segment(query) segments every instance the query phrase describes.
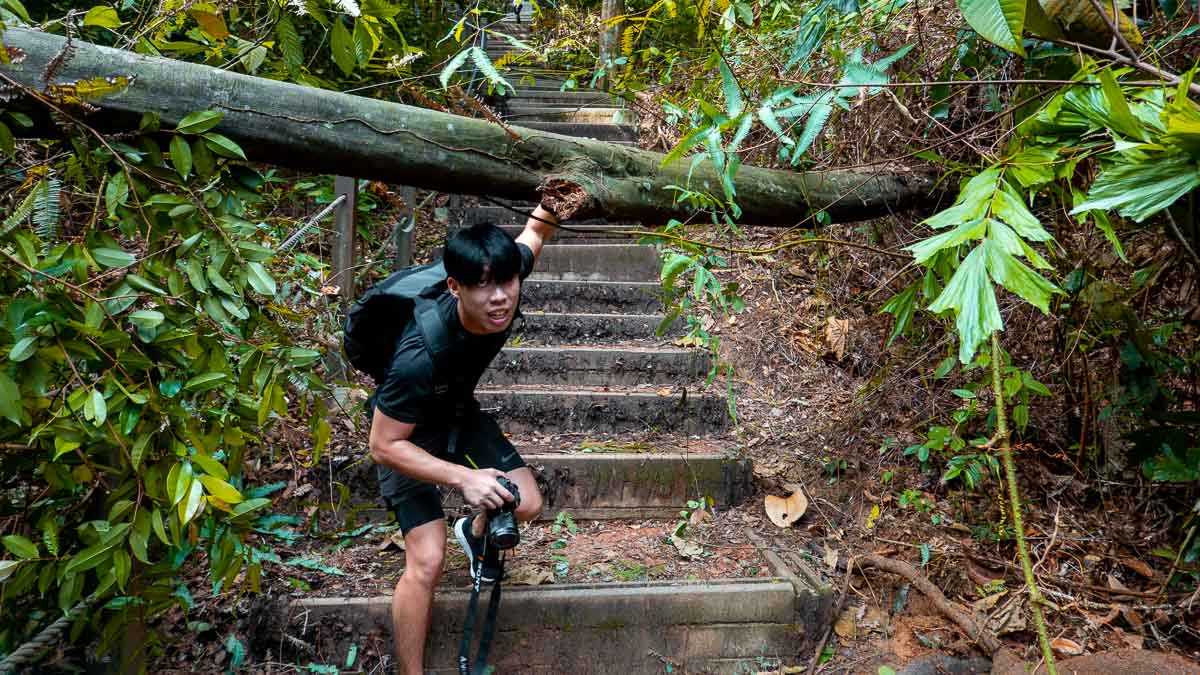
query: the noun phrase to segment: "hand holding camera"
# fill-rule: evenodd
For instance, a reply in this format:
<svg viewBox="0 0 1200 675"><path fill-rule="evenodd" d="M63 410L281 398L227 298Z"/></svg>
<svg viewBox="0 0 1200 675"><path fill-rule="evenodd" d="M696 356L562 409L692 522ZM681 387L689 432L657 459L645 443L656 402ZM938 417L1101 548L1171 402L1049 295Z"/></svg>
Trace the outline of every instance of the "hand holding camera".
<svg viewBox="0 0 1200 675"><path fill-rule="evenodd" d="M487 468L472 470L467 472L459 487L463 495L464 500L470 507L486 510L497 509L514 499L513 493L498 481L502 480L507 483L511 484L502 472L496 469Z"/></svg>
<svg viewBox="0 0 1200 675"><path fill-rule="evenodd" d="M506 550L515 547L519 542L519 534L514 510L520 505L520 497L517 485L504 476L495 479L513 497L512 501L506 501L498 508L487 511L487 528L486 535L491 544L500 550Z"/></svg>

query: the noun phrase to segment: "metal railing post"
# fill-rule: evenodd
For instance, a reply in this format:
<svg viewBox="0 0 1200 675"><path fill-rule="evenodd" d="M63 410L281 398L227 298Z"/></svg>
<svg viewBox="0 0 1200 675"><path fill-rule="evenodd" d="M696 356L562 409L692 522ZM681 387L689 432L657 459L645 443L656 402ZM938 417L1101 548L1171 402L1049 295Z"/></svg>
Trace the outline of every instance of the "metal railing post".
<svg viewBox="0 0 1200 675"><path fill-rule="evenodd" d="M345 197L335 209L335 224L332 251L333 274L330 284L341 288L339 293L344 308L348 308L356 296L355 281L356 236L354 220L357 198L357 179L336 175L334 183L335 194Z"/></svg>

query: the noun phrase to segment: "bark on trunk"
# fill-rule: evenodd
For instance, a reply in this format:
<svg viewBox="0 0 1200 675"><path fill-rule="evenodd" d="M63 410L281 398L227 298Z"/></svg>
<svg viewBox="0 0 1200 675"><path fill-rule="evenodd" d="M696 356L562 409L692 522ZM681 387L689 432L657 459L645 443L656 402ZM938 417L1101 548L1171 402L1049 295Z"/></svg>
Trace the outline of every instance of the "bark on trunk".
<svg viewBox="0 0 1200 675"><path fill-rule="evenodd" d="M620 51L620 43L622 28L620 23L608 24L611 20L624 14L624 0L602 0L602 21L605 27L600 37L600 62L608 65L609 69L604 78L604 85L606 89L613 78L611 71L617 67L610 64L616 59Z"/></svg>
<svg viewBox="0 0 1200 675"><path fill-rule="evenodd" d="M51 83L65 84L96 77L132 76L135 80L125 91L92 102L101 109L85 118L89 123L110 131L135 130L142 113L156 113L168 129L189 113L213 108L225 114L215 130L238 141L250 159L322 174L339 174L454 193L487 195L520 200L557 199L562 217L604 216L610 219L639 220L648 226L691 216L686 204L675 204L673 186L688 185L689 160L683 159L661 168L662 154L514 126L506 128L492 122L224 71L215 68L102 47L77 40ZM931 201L936 178L928 173L892 169L878 172L832 171L802 173L742 167L737 175L736 190L744 224L791 225L822 209L836 221L852 221L881 216ZM41 92L47 65L64 50L64 37L13 27L2 34L4 45L23 51L23 61L0 66L0 75ZM721 185L709 161L700 163L691 174L690 187L719 194Z"/></svg>

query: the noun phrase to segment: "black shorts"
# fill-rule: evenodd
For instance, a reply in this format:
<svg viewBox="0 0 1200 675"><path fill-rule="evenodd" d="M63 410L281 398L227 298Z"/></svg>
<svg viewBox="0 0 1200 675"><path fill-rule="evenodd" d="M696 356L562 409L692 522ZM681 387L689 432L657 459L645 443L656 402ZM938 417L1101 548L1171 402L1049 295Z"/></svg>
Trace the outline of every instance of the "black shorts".
<svg viewBox="0 0 1200 675"><path fill-rule="evenodd" d="M418 424L410 441L427 452L441 459L470 468L493 468L505 472L527 466L510 441L503 434L494 418L486 413L480 412L460 426L453 451L449 448L450 434L446 429L423 430ZM436 485L417 480L381 466L376 467L384 502L391 511L404 534L421 525L445 518L440 488Z"/></svg>

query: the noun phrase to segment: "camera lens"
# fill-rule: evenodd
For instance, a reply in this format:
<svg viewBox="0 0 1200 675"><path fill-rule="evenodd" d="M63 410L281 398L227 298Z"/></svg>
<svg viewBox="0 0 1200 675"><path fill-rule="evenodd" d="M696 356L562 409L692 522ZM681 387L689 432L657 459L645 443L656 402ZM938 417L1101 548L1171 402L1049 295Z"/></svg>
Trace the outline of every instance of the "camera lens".
<svg viewBox="0 0 1200 675"><path fill-rule="evenodd" d="M497 549L506 550L515 547L519 542L519 534L514 514L510 509L495 514L488 520L488 536L491 542Z"/></svg>

